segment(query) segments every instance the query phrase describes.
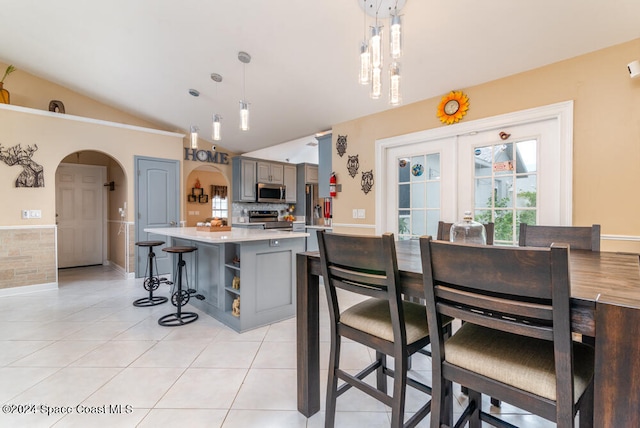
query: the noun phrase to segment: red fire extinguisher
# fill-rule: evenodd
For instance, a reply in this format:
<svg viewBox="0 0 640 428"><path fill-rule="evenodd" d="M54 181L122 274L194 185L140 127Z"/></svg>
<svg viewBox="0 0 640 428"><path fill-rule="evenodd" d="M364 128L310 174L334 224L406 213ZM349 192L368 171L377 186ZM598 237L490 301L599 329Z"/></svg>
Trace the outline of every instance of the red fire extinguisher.
<svg viewBox="0 0 640 428"><path fill-rule="evenodd" d="M332 172L330 178L329 185L330 183L330 196L332 197L336 197L337 195L336 187L337 183L337 181L336 176L334 172Z"/></svg>

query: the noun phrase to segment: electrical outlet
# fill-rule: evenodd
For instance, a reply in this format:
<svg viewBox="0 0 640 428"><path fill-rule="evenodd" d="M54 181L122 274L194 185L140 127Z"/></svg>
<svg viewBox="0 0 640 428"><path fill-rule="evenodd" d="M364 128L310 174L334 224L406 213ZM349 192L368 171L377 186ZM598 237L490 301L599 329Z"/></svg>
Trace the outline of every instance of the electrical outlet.
<svg viewBox="0 0 640 428"><path fill-rule="evenodd" d="M357 212L357 217L360 219L364 219L365 217L365 209L358 209Z"/></svg>
<svg viewBox="0 0 640 428"><path fill-rule="evenodd" d="M352 212L352 217L355 218L353 219L358 218L358 211L357 209L353 209Z"/></svg>
<svg viewBox="0 0 640 428"><path fill-rule="evenodd" d="M29 210L29 218L39 219L42 217L41 210Z"/></svg>

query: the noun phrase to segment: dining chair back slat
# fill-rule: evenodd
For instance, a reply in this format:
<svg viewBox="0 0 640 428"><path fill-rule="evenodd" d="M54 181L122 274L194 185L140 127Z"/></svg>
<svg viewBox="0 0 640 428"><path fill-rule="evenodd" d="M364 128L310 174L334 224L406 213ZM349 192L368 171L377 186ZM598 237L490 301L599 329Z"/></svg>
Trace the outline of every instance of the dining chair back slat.
<svg viewBox="0 0 640 428"><path fill-rule="evenodd" d="M548 247L553 243L565 243L570 245L571 249L575 249L595 251L600 251L600 242L601 228L599 224L595 224L590 227L574 226L558 226L528 225L521 222L519 232L519 246L536 247Z"/></svg>

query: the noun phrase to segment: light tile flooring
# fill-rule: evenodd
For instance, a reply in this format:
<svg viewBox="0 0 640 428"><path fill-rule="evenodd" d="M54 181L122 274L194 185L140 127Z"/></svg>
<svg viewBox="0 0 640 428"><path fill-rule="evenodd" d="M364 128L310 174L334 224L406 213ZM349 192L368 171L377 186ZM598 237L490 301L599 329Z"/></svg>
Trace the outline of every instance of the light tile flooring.
<svg viewBox="0 0 640 428"><path fill-rule="evenodd" d="M125 279L116 271L102 266L59 271L59 290L0 298L0 400L3 404L0 427L167 427L278 428L299 427L318 428L324 426L324 402L319 413L308 419L297 412L295 323L293 319L239 334L203 313L195 323L179 327L160 327L156 319L176 309L169 303L149 308L133 307L133 300L147 295L140 279ZM388 408L356 390L350 390L338 399L337 427L389 427ZM516 425L526 427L545 427L554 425L504 404L501 409L490 407ZM356 370L373 360L369 351L352 342L343 345L344 367ZM321 323L321 367L327 367L328 343L328 319L324 302ZM418 356L413 362L412 375L430 382L431 369L428 357ZM408 395L407 412L418 409L424 396L411 390ZM459 411L466 398L456 389L455 411ZM168 296L170 287L163 285L155 294ZM323 402L327 369L321 371ZM420 427L428 427L428 421L423 421Z"/></svg>

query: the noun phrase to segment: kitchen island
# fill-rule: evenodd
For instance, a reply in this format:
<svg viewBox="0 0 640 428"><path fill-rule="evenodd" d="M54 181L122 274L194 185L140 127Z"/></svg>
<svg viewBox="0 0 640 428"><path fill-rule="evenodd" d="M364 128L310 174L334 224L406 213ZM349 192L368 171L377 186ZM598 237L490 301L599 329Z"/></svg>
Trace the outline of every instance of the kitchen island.
<svg viewBox="0 0 640 428"><path fill-rule="evenodd" d="M296 273L296 254L304 251L307 233L278 230L261 230L233 227L231 231L215 232L203 232L194 227L179 228L149 228L144 231L166 236L171 239L166 244L173 246L192 246L199 249L185 258L189 287L197 292L190 295L188 303L217 319L238 332L242 332L285 319L293 317L295 313L296 291L295 283ZM195 295L202 295L204 299L197 299Z"/></svg>

